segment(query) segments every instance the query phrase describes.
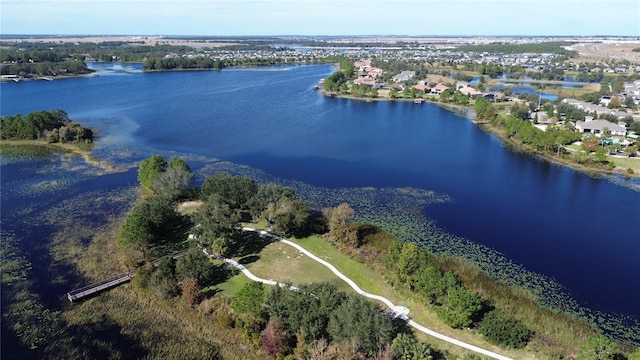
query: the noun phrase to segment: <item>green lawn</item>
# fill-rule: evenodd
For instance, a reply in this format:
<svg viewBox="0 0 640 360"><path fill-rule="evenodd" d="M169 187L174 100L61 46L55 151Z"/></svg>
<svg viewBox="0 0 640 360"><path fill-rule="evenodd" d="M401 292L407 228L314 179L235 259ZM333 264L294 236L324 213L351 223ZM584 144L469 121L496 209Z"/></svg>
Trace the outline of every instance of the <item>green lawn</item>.
<svg viewBox="0 0 640 360"><path fill-rule="evenodd" d="M214 286L219 290L225 295L229 297L233 297L243 286L252 281L244 275L240 273L234 276L233 276L225 282Z"/></svg>
<svg viewBox="0 0 640 360"><path fill-rule="evenodd" d="M623 157L617 157L607 156L607 160L614 163L618 168L626 169L631 168L634 172L634 174L640 174L640 158L636 157L635 158Z"/></svg>
<svg viewBox="0 0 640 360"><path fill-rule="evenodd" d="M345 275L349 277L362 289L367 292L386 297L395 304L407 306L411 311L410 315L415 321L432 329L472 344L506 355L515 359L531 358L531 354L523 351L507 351L490 344L485 341L473 331L452 329L440 321L434 311L427 306L422 304L410 294L400 289L393 289L378 272L371 269L366 265L353 260L324 238L319 236L313 236L300 239L290 238L289 240L298 244L320 258L329 262ZM353 291L345 282L340 279L327 268L304 255L291 246L279 242L275 242L263 247L257 247L257 251L234 260L249 262L244 264L253 274L263 278L290 282L294 285L316 282L329 282L346 291ZM240 274L233 277L225 283L217 286L225 295L232 296L246 283L250 281L244 275ZM432 344L441 350L460 356L468 352L463 349L418 332L419 338Z"/></svg>
<svg viewBox="0 0 640 360"><path fill-rule="evenodd" d="M255 275L263 278L273 280L284 283L290 283L295 286L319 281L332 283L342 290L348 290L348 285L332 273L328 268L304 255L296 249L284 243L276 242L268 245L261 250L258 254L254 254L244 257L244 259L249 259L251 263L244 263L243 259L235 259L238 261L245 264L246 268Z"/></svg>

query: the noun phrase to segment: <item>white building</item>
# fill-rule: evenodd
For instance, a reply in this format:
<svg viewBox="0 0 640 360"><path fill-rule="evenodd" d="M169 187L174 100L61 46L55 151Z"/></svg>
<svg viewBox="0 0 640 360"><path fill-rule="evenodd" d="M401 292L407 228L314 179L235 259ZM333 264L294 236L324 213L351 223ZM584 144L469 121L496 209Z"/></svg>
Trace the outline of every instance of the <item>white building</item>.
<svg viewBox="0 0 640 360"><path fill-rule="evenodd" d="M575 126L578 131L582 133L589 133L593 134L597 137L601 136L605 128L608 129L613 136L626 136L626 127L616 124L610 122L605 120L590 120L591 116L586 118L587 121L577 121Z"/></svg>

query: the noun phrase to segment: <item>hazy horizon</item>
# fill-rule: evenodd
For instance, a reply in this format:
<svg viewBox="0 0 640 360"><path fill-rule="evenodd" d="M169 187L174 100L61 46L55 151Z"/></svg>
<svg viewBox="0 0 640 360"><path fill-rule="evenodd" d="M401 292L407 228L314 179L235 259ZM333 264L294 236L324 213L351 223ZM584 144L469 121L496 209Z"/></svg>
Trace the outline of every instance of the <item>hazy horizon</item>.
<svg viewBox="0 0 640 360"><path fill-rule="evenodd" d="M451 1L435 0L413 1L353 0L341 1L297 0L254 0L250 1L192 0L186 1L62 0L0 0L0 34L21 35L186 36L367 36L456 37L549 37L619 36L632 37L640 36L640 1L634 0L597 1L593 0L469 0Z"/></svg>

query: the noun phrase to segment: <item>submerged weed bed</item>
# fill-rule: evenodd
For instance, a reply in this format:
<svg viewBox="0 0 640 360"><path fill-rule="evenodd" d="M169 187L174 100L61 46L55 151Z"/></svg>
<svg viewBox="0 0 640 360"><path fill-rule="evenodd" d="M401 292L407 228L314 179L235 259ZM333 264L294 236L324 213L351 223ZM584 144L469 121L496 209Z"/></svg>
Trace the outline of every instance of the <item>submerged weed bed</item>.
<svg viewBox="0 0 640 360"><path fill-rule="evenodd" d="M458 257L477 265L484 272L497 281L526 289L536 296L540 304L555 311L566 313L587 321L619 341L636 346L640 345L640 321L627 316L602 312L583 306L571 295L570 291L548 276L530 271L506 257L498 251L460 236L453 235L438 227L434 221L423 215L423 208L433 204L449 202L450 198L445 194L438 194L432 191L409 188L351 188L333 189L318 187L296 181L275 178L255 169L224 162L213 162L206 165L201 171L202 176L224 171L237 175L249 176L261 183L273 182L294 188L299 196L317 207L332 207L344 202L349 203L356 213L355 221L369 223L380 227L402 240L414 242L433 254Z"/></svg>

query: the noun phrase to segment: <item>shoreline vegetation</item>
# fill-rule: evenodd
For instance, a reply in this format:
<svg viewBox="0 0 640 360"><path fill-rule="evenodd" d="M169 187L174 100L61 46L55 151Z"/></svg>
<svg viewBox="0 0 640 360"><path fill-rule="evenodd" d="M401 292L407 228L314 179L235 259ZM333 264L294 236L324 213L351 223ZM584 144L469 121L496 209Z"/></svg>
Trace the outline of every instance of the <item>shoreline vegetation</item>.
<svg viewBox="0 0 640 360"><path fill-rule="evenodd" d="M262 340L270 323L261 310L251 315L239 299L255 299L259 291L243 297L252 288L244 276L226 272L219 261L204 267L196 253L179 262L163 261L156 270L148 268L134 278L133 282L78 304L49 312L36 296L25 296L25 292L33 291L29 273L37 271L27 263L13 269L13 262L5 264L11 271L3 273L3 295L11 304L4 315L3 332L17 324L27 324L16 331L17 341L26 341L22 355L52 354L69 358L105 355L107 350L116 356L201 358L248 359L264 358L269 351ZM578 358L592 347L610 350L623 356L633 351L631 345L618 346L598 334L592 326L572 316L541 307L533 293L491 279L474 265L455 257L425 256L411 243L400 242L384 230L361 222L351 222L349 207L342 205L324 213L332 227L325 235L300 235L292 239L322 258L327 259L366 290L379 293L411 309L411 317L441 332L506 355L514 359L549 358ZM142 189L126 189L126 194L76 195L71 199L53 204L51 209L44 209L57 229L46 251L57 261L70 266L80 274L73 277L75 286L109 277L128 269L127 252L119 249L126 219L137 215L148 216L161 226L171 226L153 215L169 216L180 222L187 220L170 211L156 211L150 214L137 210L173 188L177 183L158 180L191 172L186 162L173 159L167 163L154 156L138 171ZM444 273L452 271L467 288L479 294L492 322L518 325L524 322L529 333L518 330L513 335L517 340L527 333L529 344L522 349L512 349L521 345L499 346L483 337L479 327L453 329L443 323L436 310L445 302L444 294L436 289L435 297L423 293L423 281L416 281L420 288L409 285L420 278L420 268L410 265L422 261ZM337 285L336 280L314 271L311 277L303 270L299 279L292 267L303 258L292 252L283 253L276 243L269 244L259 237L241 236L222 242L207 228L201 230L210 235L211 245L226 252L251 269L260 267L262 277L312 286L309 290L324 289L322 294L335 294L332 285L310 284L319 281ZM261 201L247 201L245 188L253 188L254 182L247 178L217 172L199 191L170 192L174 202L156 201L163 209L181 209L180 213L193 219L222 211L228 214L258 213L246 207ZM257 191L277 201L275 206L250 222L253 227L289 232L292 218L285 214L296 200L277 200L280 193L293 196L292 190L272 185ZM293 351L295 358L311 358L310 352L320 349L326 354L347 354L355 343L308 341L299 333L289 333L289 347L281 351ZM470 353L427 336L420 335L403 340L420 347L433 359L479 359ZM183 246L186 235L173 232L169 238L161 228L156 228L162 246L171 251L171 244ZM103 218L107 224L97 229L75 216L67 220L69 213L84 213ZM212 286L202 282L170 280L188 274L195 279L207 273L217 279ZM215 231L231 231L238 223L214 222ZM25 251L14 243L12 259L26 262ZM263 288L261 299L272 306L267 295L273 289ZM5 274L18 276L6 289ZM393 248L399 249L386 262L384 257ZM303 305L303 313L311 314L311 304ZM432 280L442 275L429 271ZM466 293L455 285L457 295ZM492 307L501 309L503 313L491 312ZM450 274L446 283L455 284ZM8 243L3 232L3 247ZM231 208L220 205L236 204Z"/></svg>
<svg viewBox="0 0 640 360"><path fill-rule="evenodd" d="M171 175L171 163L185 173L190 173L189 166L175 158L168 162L156 155L141 162L138 179L146 195L127 216L119 236L118 245L125 264L141 264L163 254L186 240L177 233L169 237L163 228L178 221L197 224L189 247L203 247L214 253L232 258L250 268L261 269L260 276L296 286L321 296L334 291L326 288L320 293L318 281L340 285L331 277L315 271L313 277L303 272L301 279L289 264L296 251L289 255L287 251L265 252L266 247L278 246L259 236L238 231L240 227L247 225L289 237L322 258L326 258L365 288L381 293L399 303L411 304L413 316L422 321L426 319L439 331L519 359L542 354L553 357L578 357L590 339L600 337L592 324L568 314L563 314L542 306L531 292L493 280L470 262L454 257L433 255L412 242L405 242L373 225L352 222L354 211L346 202L334 208L324 208L321 214L313 215L292 189L273 184L259 185L250 178L221 172L206 178L201 188L190 191L183 185L178 192L162 187L160 179ZM198 280L199 296L188 295L184 286L186 266L181 258L173 265L167 263L135 277L134 287L150 290L166 301L179 297L196 307L205 302L223 301L214 291L211 298L205 291L213 280L222 290L222 299L228 295L232 311L216 315L242 332L253 348L265 350L266 332L275 316L283 321L284 331L297 335L297 340L278 352L285 355L309 342L300 342L300 320L291 319L293 309L283 311L284 302L273 298L289 297L276 287L271 289L243 280L239 284L236 275L218 275L217 280L207 279ZM441 344L429 337L420 337L435 359L463 356L459 349ZM506 326L514 330L491 340L489 326ZM340 353L340 337L336 338L329 324L327 345ZM374 355L375 347L364 347L361 333L357 347L366 356ZM146 221L156 222L158 226L143 226L138 230L130 224L143 225ZM328 330L321 327L305 329L323 334ZM145 207L155 209L156 215L146 212ZM305 311L316 312L309 303ZM174 205L164 197L167 192ZM158 206L168 209L158 212ZM249 306L246 296L254 303ZM168 288L166 281L175 284ZM312 342L322 339L313 336ZM326 312L318 315L330 317Z"/></svg>
<svg viewBox="0 0 640 360"><path fill-rule="evenodd" d="M94 145L94 131L70 120L66 112L62 110L53 110L51 111L38 111L24 115L5 116L0 119L1 128L0 133L0 155L7 158L30 158L45 157L57 153L81 157L87 163L101 168L107 171L113 171L115 167L91 156L91 151Z"/></svg>
<svg viewBox="0 0 640 360"><path fill-rule="evenodd" d="M571 154L566 146L561 146L559 152L552 154L535 148L507 134L504 127L505 120L510 116L507 112L509 107L515 104L508 102L494 103L486 102L485 106L492 107L490 118L478 116L476 106L479 100L468 100L466 105L449 102L443 102L442 96L429 95L404 97L402 93L396 92L394 96L391 90L377 90L373 96L358 96L342 91L332 91L320 84L314 87L325 96L331 98L341 98L368 102L377 101L393 101L412 102L419 105L425 102L439 106L462 116L468 119L484 130L495 134L513 149L523 154L536 157L555 164L568 167L595 177L600 177L604 175L620 175L628 178L635 177L640 177L640 157L627 158L633 162L626 162L629 167L610 167L615 164L616 158L608 155L596 161L591 161L588 153L582 164L567 155ZM528 119L520 119L524 122Z"/></svg>

